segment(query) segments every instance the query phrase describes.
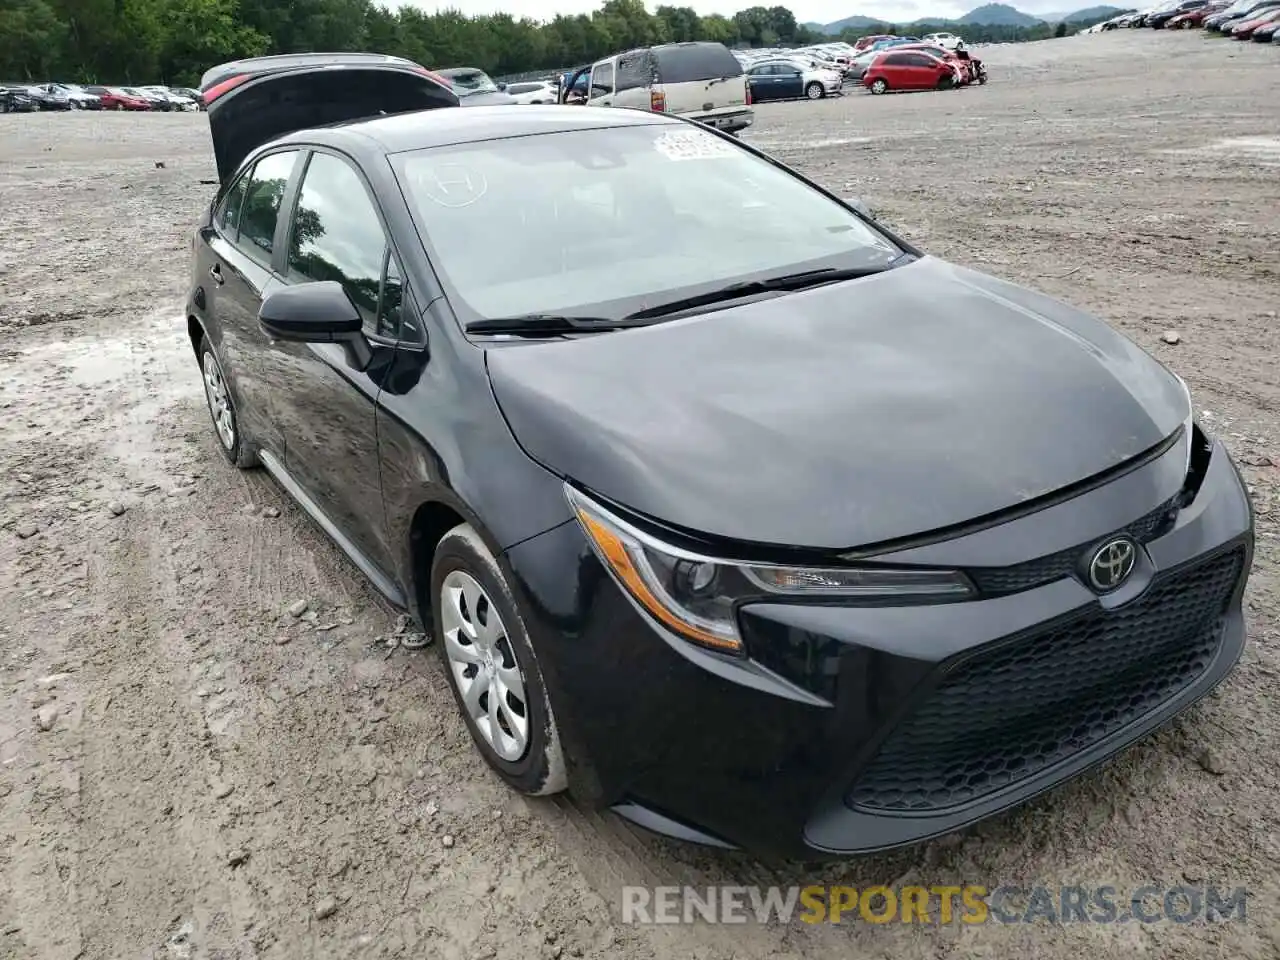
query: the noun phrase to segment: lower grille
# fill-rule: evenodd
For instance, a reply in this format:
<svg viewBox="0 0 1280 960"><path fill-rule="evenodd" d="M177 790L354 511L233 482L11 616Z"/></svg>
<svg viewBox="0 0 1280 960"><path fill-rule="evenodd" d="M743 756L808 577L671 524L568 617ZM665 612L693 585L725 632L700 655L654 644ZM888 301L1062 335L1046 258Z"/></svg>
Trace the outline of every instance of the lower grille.
<svg viewBox="0 0 1280 960"><path fill-rule="evenodd" d="M967 803L1034 775L1131 724L1195 682L1205 672L1220 645L1221 619L1242 571L1243 551L1237 550L1158 580L1140 599L1112 611L1100 610L1061 626L959 661L915 712L896 728L847 796L848 803L861 808L906 813L932 811Z"/></svg>

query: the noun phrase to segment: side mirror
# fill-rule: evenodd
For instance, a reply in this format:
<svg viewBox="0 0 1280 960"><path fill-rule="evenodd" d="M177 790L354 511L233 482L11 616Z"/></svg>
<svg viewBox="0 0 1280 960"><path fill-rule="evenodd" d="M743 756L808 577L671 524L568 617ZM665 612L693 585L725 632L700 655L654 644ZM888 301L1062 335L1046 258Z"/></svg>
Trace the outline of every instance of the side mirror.
<svg viewBox="0 0 1280 960"><path fill-rule="evenodd" d="M335 281L317 281L282 287L269 294L262 303L258 316L260 326L272 339L295 342L340 343L349 363L358 370L366 370L372 358L372 351L362 332L363 319L341 284Z"/></svg>
<svg viewBox="0 0 1280 960"><path fill-rule="evenodd" d="M498 90L505 92L507 88L507 84L504 82L498 82L496 85Z"/></svg>

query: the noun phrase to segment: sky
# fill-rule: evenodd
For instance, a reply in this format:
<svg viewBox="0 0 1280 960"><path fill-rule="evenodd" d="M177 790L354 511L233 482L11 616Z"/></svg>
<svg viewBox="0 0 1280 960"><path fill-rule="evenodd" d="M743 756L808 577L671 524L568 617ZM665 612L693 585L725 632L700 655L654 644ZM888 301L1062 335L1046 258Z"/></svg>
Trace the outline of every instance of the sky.
<svg viewBox="0 0 1280 960"><path fill-rule="evenodd" d="M783 4L793 11L799 21L826 23L857 14L883 18L888 21L907 22L924 17L950 18L960 16L987 0L852 0L792 0ZM591 13L601 6L600 0L456 0L446 3L436 3L431 0L410 0L417 6L429 11L445 8L454 8L468 14L509 13L513 16L545 20L557 14ZM1032 15L1081 9L1102 0L1078 0L1074 6L1070 0L1014 0L1009 4ZM687 4L703 15L717 13L729 15L756 4L767 6L774 5L770 0L703 0ZM647 0L646 4L651 11L658 4ZM674 5L687 5L677 0L666 0Z"/></svg>

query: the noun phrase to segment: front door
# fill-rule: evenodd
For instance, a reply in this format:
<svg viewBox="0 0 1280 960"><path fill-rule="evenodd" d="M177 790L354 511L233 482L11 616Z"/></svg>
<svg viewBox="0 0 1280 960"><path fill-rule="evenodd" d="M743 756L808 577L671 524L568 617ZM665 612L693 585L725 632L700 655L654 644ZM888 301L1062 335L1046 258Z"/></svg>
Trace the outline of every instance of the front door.
<svg viewBox="0 0 1280 960"><path fill-rule="evenodd" d="M280 426L285 436L285 469L317 506L373 565L385 573L394 570L385 527L376 430L375 402L395 352L395 337L387 335L393 312L398 313L400 277L378 209L361 175L347 158L318 150L308 160L289 227L283 281L289 284L338 280L365 319L364 329L373 349L373 361L360 370L336 343L275 343L283 372L276 385Z"/></svg>

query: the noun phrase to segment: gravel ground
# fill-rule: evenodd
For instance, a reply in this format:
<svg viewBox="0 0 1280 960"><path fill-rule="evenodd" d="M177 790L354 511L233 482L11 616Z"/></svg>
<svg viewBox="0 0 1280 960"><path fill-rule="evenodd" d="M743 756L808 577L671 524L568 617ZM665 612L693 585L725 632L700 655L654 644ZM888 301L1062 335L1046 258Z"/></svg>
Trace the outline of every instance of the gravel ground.
<svg viewBox="0 0 1280 960"><path fill-rule="evenodd" d="M1280 526L1280 332L1280 114L1274 109L1280 50L1180 33L1123 32L983 50L993 82L965 91L761 106L751 139L838 191L866 197L888 222L938 255L1031 285L1098 313L1171 364L1193 387L1205 420L1239 456L1258 505L1259 551L1247 601L1252 641L1238 670L1214 697L1103 769L976 829L910 850L818 868L765 864L652 839L564 800L528 802L506 791L477 760L433 656L386 645L396 617L265 475L230 470L218 455L180 315L192 221L213 190L207 125L202 115L0 116L0 770L0 956L18 958L471 957L1037 957L1275 957L1280 954L1280 863L1277 536ZM626 883L1030 883L1214 883L1252 888L1246 923L981 926L634 926L621 922L619 889Z"/></svg>

